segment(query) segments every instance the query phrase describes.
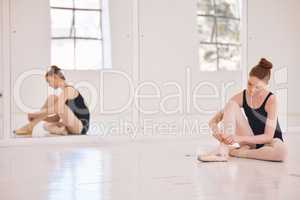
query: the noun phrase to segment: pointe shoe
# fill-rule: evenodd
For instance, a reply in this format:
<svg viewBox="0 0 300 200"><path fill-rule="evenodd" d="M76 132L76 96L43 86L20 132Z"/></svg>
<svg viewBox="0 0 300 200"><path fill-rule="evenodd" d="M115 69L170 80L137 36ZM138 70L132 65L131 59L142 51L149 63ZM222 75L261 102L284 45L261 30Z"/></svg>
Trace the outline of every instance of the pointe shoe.
<svg viewBox="0 0 300 200"><path fill-rule="evenodd" d="M19 128L21 129L17 129L12 132L16 135L22 136L27 135L32 135L32 130L30 130L26 128Z"/></svg>
<svg viewBox="0 0 300 200"><path fill-rule="evenodd" d="M207 153L198 155L198 160L204 162L227 162L229 157L229 149L227 145L221 144L218 147L211 151Z"/></svg>
<svg viewBox="0 0 300 200"><path fill-rule="evenodd" d="M220 154L203 154L205 155L200 155L198 156L198 160L204 162L227 162L228 160L228 156Z"/></svg>
<svg viewBox="0 0 300 200"><path fill-rule="evenodd" d="M198 160L204 162L227 162L229 157L229 155L228 148L224 146L220 145L215 149L214 150L209 152L210 153L201 154L198 156Z"/></svg>

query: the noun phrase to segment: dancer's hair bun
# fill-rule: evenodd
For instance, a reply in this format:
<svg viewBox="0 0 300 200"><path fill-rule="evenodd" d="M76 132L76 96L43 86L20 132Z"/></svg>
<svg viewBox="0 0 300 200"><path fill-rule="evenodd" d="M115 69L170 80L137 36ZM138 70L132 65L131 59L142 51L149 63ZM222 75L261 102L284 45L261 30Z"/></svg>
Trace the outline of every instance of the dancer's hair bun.
<svg viewBox="0 0 300 200"><path fill-rule="evenodd" d="M259 67L267 69L272 69L273 67L272 63L267 60L268 59L262 58L261 59L258 65Z"/></svg>

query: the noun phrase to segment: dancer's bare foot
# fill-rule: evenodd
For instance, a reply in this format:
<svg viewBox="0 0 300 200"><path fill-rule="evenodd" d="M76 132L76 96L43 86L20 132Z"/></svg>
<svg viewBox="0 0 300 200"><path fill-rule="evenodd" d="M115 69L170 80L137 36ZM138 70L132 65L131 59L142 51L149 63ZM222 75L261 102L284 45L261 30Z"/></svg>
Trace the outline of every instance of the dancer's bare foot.
<svg viewBox="0 0 300 200"><path fill-rule="evenodd" d="M49 129L51 130L47 130L52 134L59 135L68 135L68 131L65 126L60 126L62 127L57 126L53 126Z"/></svg>
<svg viewBox="0 0 300 200"><path fill-rule="evenodd" d="M32 135L32 130L33 130L31 126L30 125L26 125L22 127L13 131L16 135Z"/></svg>
<svg viewBox="0 0 300 200"><path fill-rule="evenodd" d="M233 157L239 157L240 153L244 151L244 150L248 150L252 148L248 145L244 145L239 148L236 148L229 151L229 155Z"/></svg>

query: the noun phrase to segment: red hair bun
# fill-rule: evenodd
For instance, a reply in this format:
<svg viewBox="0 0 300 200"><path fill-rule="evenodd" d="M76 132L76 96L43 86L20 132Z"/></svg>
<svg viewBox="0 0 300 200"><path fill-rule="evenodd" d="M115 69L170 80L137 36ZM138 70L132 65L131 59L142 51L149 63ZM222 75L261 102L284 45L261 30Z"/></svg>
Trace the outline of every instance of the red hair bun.
<svg viewBox="0 0 300 200"><path fill-rule="evenodd" d="M261 59L258 65L259 67L267 69L272 69L273 67L272 63L267 60L268 59L262 58Z"/></svg>

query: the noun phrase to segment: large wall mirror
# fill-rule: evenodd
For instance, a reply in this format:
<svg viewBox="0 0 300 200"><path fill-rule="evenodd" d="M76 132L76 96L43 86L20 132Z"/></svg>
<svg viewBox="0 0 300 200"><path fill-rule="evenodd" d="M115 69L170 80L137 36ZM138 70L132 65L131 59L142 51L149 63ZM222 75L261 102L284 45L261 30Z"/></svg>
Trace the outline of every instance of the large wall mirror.
<svg viewBox="0 0 300 200"><path fill-rule="evenodd" d="M116 121L121 118L125 121L132 121L133 115L132 107L129 103L130 88L133 77L133 49L132 4L130 0L34 0L24 1L12 0L10 4L11 32L11 83L12 99L11 110L12 130L20 131L18 135L11 133L9 137L49 137L57 135L49 133L44 123L38 123L34 128L31 134L22 134L22 128L37 117L36 113L40 111L48 98L54 95L59 96L64 91L61 87L54 89L51 85L51 80L46 79L45 75L52 65L58 66L66 80L66 85L71 86L82 96L90 112L89 130L86 135L110 135L117 134Z"/></svg>

